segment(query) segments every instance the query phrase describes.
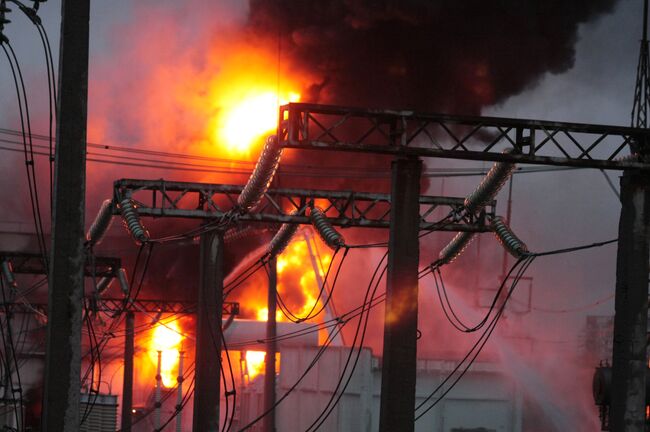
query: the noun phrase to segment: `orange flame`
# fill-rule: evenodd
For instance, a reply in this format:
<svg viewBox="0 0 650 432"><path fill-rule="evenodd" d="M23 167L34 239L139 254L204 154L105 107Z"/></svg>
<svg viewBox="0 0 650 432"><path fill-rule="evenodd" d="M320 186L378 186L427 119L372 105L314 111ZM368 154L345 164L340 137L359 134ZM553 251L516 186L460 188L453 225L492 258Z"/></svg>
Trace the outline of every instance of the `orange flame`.
<svg viewBox="0 0 650 432"><path fill-rule="evenodd" d="M296 72L288 73L279 71L277 55L261 45L236 44L236 47L228 47L228 53L218 58L219 70L210 79L206 98L209 102L208 110L213 113L206 131L208 146L205 151L212 154L219 152L219 156L228 155L234 158L250 157L263 141L264 137L277 131L279 106L292 102L298 102L301 98L301 90L307 88L309 80L296 76Z"/></svg>
<svg viewBox="0 0 650 432"><path fill-rule="evenodd" d="M224 143L228 151L237 154L248 153L253 145L265 136L274 132L277 126L278 114L278 107L289 102L295 102L300 99L300 95L292 92L280 96L277 91L265 88L244 87L232 89L231 93L223 96L222 106L224 111L218 118L216 122L215 139Z"/></svg>
<svg viewBox="0 0 650 432"><path fill-rule="evenodd" d="M299 317L306 317L312 310L319 311L322 305L321 300L316 301L320 288L316 276L307 244L302 236L297 236L277 259L277 267L278 277L277 290L283 301L293 314ZM261 321L267 321L268 311L266 298L267 281L265 276L259 276L254 282L243 289L238 300L242 305L243 315ZM327 269L332 259L332 252L318 239L310 239L311 247L317 263L320 280L324 280ZM276 313L276 320L280 322L288 320L278 306ZM328 282L331 283L331 274ZM320 316L315 320L321 320Z"/></svg>
<svg viewBox="0 0 650 432"><path fill-rule="evenodd" d="M162 383L164 387L173 387L176 383L178 371L179 350L181 350L181 344L184 338L176 321L172 321L168 323L160 323L155 326L153 330L148 348L148 355L155 368L157 367L158 355L159 350L162 353L161 358L161 373Z"/></svg>
<svg viewBox="0 0 650 432"><path fill-rule="evenodd" d="M265 373L265 357L266 353L263 351L246 351L245 359L246 361L247 374L251 380L257 376Z"/></svg>

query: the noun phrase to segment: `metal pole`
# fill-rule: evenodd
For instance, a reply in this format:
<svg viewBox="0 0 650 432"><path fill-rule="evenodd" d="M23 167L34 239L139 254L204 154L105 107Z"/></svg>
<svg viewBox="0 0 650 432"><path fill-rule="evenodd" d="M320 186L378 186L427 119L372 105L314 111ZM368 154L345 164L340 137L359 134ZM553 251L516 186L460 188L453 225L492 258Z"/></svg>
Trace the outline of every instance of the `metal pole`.
<svg viewBox="0 0 650 432"><path fill-rule="evenodd" d="M155 401L154 408L155 412L154 419L154 431L159 432L161 424L161 401L162 379L161 372L162 355L162 351L157 351L157 372L156 376Z"/></svg>
<svg viewBox="0 0 650 432"><path fill-rule="evenodd" d="M184 351L179 351L179 362L177 380L177 385L178 389L177 393L176 416L176 432L182 432L182 413L183 391L183 367Z"/></svg>
<svg viewBox="0 0 650 432"><path fill-rule="evenodd" d="M648 306L648 285L650 230L650 175L633 172L625 172L621 179L621 200L622 206L619 227L619 235L617 261L612 377L612 392L610 426L611 432L645 432L646 412L646 384L647 357L646 353Z"/></svg>
<svg viewBox="0 0 650 432"><path fill-rule="evenodd" d="M417 352L418 280L419 250L419 200L421 161L416 158L398 158L392 164L390 229L384 334L379 432L408 432L414 430L414 417Z"/></svg>
<svg viewBox="0 0 650 432"><path fill-rule="evenodd" d="M89 0L62 0L62 16L59 67L58 115L57 119L52 228L52 240L48 300L48 316L44 398L42 424L42 431L70 432L77 431L79 427L81 356L81 320L83 287L84 241L85 180L88 68L89 30Z"/></svg>
<svg viewBox="0 0 650 432"><path fill-rule="evenodd" d="M123 378L122 401L121 432L130 432L132 424L132 400L133 396L134 346L134 314L131 310L126 313L125 328L124 363Z"/></svg>
<svg viewBox="0 0 650 432"><path fill-rule="evenodd" d="M200 250L200 284L197 302L197 324L195 385L193 419L193 432L218 432L219 423L220 383L221 357L221 329L223 294L223 233L219 231L211 231L201 235Z"/></svg>
<svg viewBox="0 0 650 432"><path fill-rule="evenodd" d="M265 364L264 391L264 412L269 412L264 418L263 430L266 432L275 432L275 411L273 408L276 401L276 376L275 372L276 368L276 361L277 343L275 339L277 335L276 310L277 310L277 258L274 257L269 260L269 269L268 292L267 307L268 313L267 317L266 334L267 341L266 345Z"/></svg>

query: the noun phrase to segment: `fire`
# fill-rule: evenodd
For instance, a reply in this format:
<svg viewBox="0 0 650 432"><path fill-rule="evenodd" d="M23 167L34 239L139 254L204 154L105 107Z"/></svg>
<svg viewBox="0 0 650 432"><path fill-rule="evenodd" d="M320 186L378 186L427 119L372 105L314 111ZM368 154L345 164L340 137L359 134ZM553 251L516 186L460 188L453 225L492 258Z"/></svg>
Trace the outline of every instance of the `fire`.
<svg viewBox="0 0 650 432"><path fill-rule="evenodd" d="M162 352L161 359L161 373L162 383L164 387L173 387L176 382L178 372L179 350L181 350L181 344L184 338L176 321L172 321L167 323L158 323L153 330L148 348L148 356L154 367L157 367L158 357L158 352Z"/></svg>
<svg viewBox="0 0 650 432"><path fill-rule="evenodd" d="M239 154L247 153L256 142L276 129L278 117L278 107L289 102L297 102L301 96L293 91L281 96L276 91L268 89L244 87L240 89L233 89L232 94L227 96L223 106L224 112L218 118L215 134L217 141L222 141L231 152Z"/></svg>
<svg viewBox="0 0 650 432"><path fill-rule="evenodd" d="M218 150L220 157L225 154L235 158L248 157L258 148L264 137L275 132L278 121L279 106L291 102L301 101L301 91L308 87L309 80L296 74L296 68L286 71L287 65L279 65L277 55L270 47L265 47L261 43L256 46L241 44L228 48L228 53L218 59L219 68L210 80L207 96L212 117L207 131L213 155Z"/></svg>
<svg viewBox="0 0 650 432"><path fill-rule="evenodd" d="M255 377L265 372L265 357L266 353L263 351L247 351L245 356L247 373L251 380Z"/></svg>
<svg viewBox="0 0 650 432"><path fill-rule="evenodd" d="M295 295L296 281L301 299L299 306L296 310L291 310L294 314L300 317L305 316L309 314L317 300L317 295L320 290L317 277L312 264L312 258L307 244L305 240L301 239L292 242L283 253L279 256L277 261L278 281L278 290L281 295L285 294ZM316 259L317 263L319 262L318 270L320 281L324 279L327 266L331 263L332 256L329 251L322 247L317 250L320 252L320 260ZM316 252L314 249L316 242L311 242L312 253ZM321 306L319 301L314 310L318 310Z"/></svg>
<svg viewBox="0 0 650 432"><path fill-rule="evenodd" d="M256 320L261 321L267 321L268 319L268 308L266 307L262 307L257 310L256 316ZM276 311L276 321L281 321L283 316L281 311L277 310Z"/></svg>

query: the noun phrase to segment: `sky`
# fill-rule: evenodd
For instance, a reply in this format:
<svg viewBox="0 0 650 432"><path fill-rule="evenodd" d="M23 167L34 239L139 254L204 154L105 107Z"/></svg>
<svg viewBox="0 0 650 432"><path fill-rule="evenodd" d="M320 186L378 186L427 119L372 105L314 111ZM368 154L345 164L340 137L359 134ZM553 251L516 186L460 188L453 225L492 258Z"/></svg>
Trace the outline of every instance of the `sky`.
<svg viewBox="0 0 650 432"><path fill-rule="evenodd" d="M181 58L190 70L205 72L207 65L219 65L219 57L197 55L192 48L204 42L201 29L208 25L225 30L245 24L247 11L246 4L235 0L186 5L148 0L135 1L93 2L91 10L90 81L89 116L93 119L89 131L89 141L160 149L155 126L175 131L186 130L149 116L146 111L157 103L165 115L175 114L184 122L193 124L192 110L196 104L185 101L178 106L173 98L150 98L147 92L163 76L155 64L174 65L174 58ZM629 125L640 37L642 2L638 0L619 0L611 12L579 26L573 66L560 73L544 73L521 92L482 109L482 115L618 125ZM527 274L532 277L533 312L520 316L512 315L509 321L517 325L505 325L500 341L516 326L540 348L541 370L567 360L580 348L586 314L605 315L613 313L613 300L607 299L614 292L616 245L578 253L538 259ZM617 238L620 203L599 170L580 170L541 174L516 175L513 184L513 209L511 227L533 252L549 250ZM6 32L18 56L27 82L35 130L43 133L47 128L46 89L42 50L33 27L14 10ZM0 158L1 191L0 222L21 220L27 209L24 197L11 192L24 186L24 169L16 158L2 150ZM97 193L87 197L87 207L91 215L110 194L110 181L118 176L159 178L167 173L94 164L89 166L89 184ZM480 269L480 286L493 287L501 268L501 250L493 246L496 242L486 233L479 242L485 254L478 261L472 256L461 258L461 264ZM15 95L6 60L0 56L0 128L17 129ZM462 196L472 191L478 178L431 180L428 193ZM55 62L57 58L60 2L51 0L41 5L43 21L52 42ZM489 166L479 162L426 161L428 167ZM434 303L431 282L423 282L420 293L425 304ZM171 144L173 151L187 150L187 135L179 134L177 143ZM117 104L110 96L113 91L122 96L133 94L140 96ZM591 305L589 309L573 313L548 313L540 310L565 310ZM135 116L141 116L146 133L129 121ZM504 213L506 197L503 191L498 197L500 213ZM186 84L181 73L177 80L171 80L175 89ZM564 420L566 425L581 420L580 414ZM609 170L608 175L617 185L619 173ZM455 281L454 270L449 268L450 279ZM476 243L470 247L468 255L478 247ZM515 66L519 58L511 58Z"/></svg>

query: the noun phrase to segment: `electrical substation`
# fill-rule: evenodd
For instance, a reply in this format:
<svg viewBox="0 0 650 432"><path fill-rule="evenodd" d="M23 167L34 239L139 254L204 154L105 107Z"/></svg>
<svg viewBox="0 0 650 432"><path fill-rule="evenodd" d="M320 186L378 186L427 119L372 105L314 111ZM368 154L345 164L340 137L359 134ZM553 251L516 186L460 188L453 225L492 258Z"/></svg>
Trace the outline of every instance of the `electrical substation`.
<svg viewBox="0 0 650 432"><path fill-rule="evenodd" d="M0 221L0 428L9 431L397 431L482 432L647 431L650 426L648 279L650 272L650 173L648 0L580 1L565 5L467 2L277 1L149 4L91 5L90 0L0 0L1 86L0 148L3 152ZM623 89L612 76L602 81L618 95L630 90L626 124L525 119L499 115L560 79L582 69L581 56L611 56L587 45L602 23L619 23L625 11L641 29L633 89ZM578 84L552 101L587 112L619 106L610 99L597 108L578 99ZM573 78L598 95L590 74ZM599 214L591 208L607 208L619 225Z"/></svg>

